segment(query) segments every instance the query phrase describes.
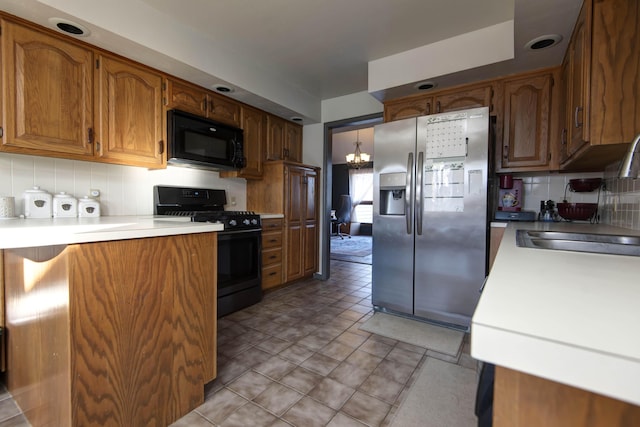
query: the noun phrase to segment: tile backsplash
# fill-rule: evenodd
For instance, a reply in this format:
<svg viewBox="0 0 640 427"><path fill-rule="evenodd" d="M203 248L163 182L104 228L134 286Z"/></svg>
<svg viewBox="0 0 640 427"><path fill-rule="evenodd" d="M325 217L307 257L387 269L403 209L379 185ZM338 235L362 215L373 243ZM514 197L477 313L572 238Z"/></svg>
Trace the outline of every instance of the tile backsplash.
<svg viewBox="0 0 640 427"><path fill-rule="evenodd" d="M132 215L153 215L153 185L161 185L188 186L219 189L227 191L227 205L224 209L235 210L246 210L246 181L242 179L222 179L217 172L179 167L170 167L160 170L149 170L145 168L24 155L0 153L0 195L16 197L16 215L24 214L23 192L36 185L52 194L64 191L78 198L89 195L89 189L96 189L100 191L101 214L107 216Z"/></svg>

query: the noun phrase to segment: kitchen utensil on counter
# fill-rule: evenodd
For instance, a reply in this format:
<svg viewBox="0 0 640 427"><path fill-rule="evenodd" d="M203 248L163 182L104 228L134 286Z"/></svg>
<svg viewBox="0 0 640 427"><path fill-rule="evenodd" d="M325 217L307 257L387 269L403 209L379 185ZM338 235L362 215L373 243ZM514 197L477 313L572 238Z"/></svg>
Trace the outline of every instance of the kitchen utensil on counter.
<svg viewBox="0 0 640 427"><path fill-rule="evenodd" d="M41 190L39 186L35 186L30 189L24 191L25 214L24 212L25 218L50 218L52 215L52 195L45 191Z"/></svg>
<svg viewBox="0 0 640 427"><path fill-rule="evenodd" d="M71 195L65 192L61 192L53 196L53 217L78 217L78 200Z"/></svg>
<svg viewBox="0 0 640 427"><path fill-rule="evenodd" d="M558 213L564 220L589 220L593 222L597 222L597 213L598 203L558 203Z"/></svg>
<svg viewBox="0 0 640 427"><path fill-rule="evenodd" d="M100 217L100 203L96 200L88 196L85 196L78 200L78 217Z"/></svg>
<svg viewBox="0 0 640 427"><path fill-rule="evenodd" d="M15 198L11 196L0 196L0 219L6 219L15 218Z"/></svg>
<svg viewBox="0 0 640 427"><path fill-rule="evenodd" d="M552 200L543 201L540 202L540 210L538 218L539 221L550 222L557 222L561 220L555 208L555 202Z"/></svg>

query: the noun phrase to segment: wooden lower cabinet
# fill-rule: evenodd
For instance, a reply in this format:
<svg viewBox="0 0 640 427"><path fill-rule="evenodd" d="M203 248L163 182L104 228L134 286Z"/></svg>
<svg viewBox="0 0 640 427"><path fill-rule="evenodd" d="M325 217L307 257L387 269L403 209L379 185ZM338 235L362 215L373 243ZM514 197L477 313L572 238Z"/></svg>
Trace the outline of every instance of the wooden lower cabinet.
<svg viewBox="0 0 640 427"><path fill-rule="evenodd" d="M253 211L283 215L284 240L283 251L283 282L285 283L310 276L317 271L318 261L318 226L319 168L291 162L281 161L263 163L264 176L262 180L247 181L247 208Z"/></svg>
<svg viewBox="0 0 640 427"><path fill-rule="evenodd" d="M283 283L283 218L262 219L262 289L265 290L279 286Z"/></svg>
<svg viewBox="0 0 640 427"><path fill-rule="evenodd" d="M493 427L634 427L640 424L640 407L594 393L502 367L496 365L494 392Z"/></svg>
<svg viewBox="0 0 640 427"><path fill-rule="evenodd" d="M215 287L217 240L216 232L186 235L7 250L4 257L8 342L7 387L33 426L162 426L170 424L202 403L204 399L204 384L216 377L216 291Z"/></svg>

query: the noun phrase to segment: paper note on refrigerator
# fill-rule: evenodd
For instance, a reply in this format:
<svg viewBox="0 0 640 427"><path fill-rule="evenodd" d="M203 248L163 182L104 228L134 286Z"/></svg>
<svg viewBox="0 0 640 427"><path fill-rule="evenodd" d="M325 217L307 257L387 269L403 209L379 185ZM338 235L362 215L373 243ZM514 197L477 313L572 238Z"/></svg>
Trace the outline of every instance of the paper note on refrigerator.
<svg viewBox="0 0 640 427"><path fill-rule="evenodd" d="M424 165L424 185L423 189L424 209L425 212L463 212L464 210L464 159L451 159L444 161L431 161Z"/></svg>

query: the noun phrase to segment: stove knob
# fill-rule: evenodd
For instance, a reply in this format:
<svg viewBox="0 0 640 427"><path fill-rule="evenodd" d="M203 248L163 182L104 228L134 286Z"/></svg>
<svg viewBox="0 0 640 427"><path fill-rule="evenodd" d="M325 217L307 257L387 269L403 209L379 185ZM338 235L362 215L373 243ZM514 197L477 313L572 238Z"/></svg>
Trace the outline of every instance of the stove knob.
<svg viewBox="0 0 640 427"><path fill-rule="evenodd" d="M249 219L245 219L242 221L244 225L248 225L250 224L250 220Z"/></svg>
<svg viewBox="0 0 640 427"><path fill-rule="evenodd" d="M251 222L252 225L257 225L258 222L257 219L252 219Z"/></svg>
<svg viewBox="0 0 640 427"><path fill-rule="evenodd" d="M236 220L235 219L231 219L230 221L229 219L229 225L232 226L236 226L237 224Z"/></svg>

